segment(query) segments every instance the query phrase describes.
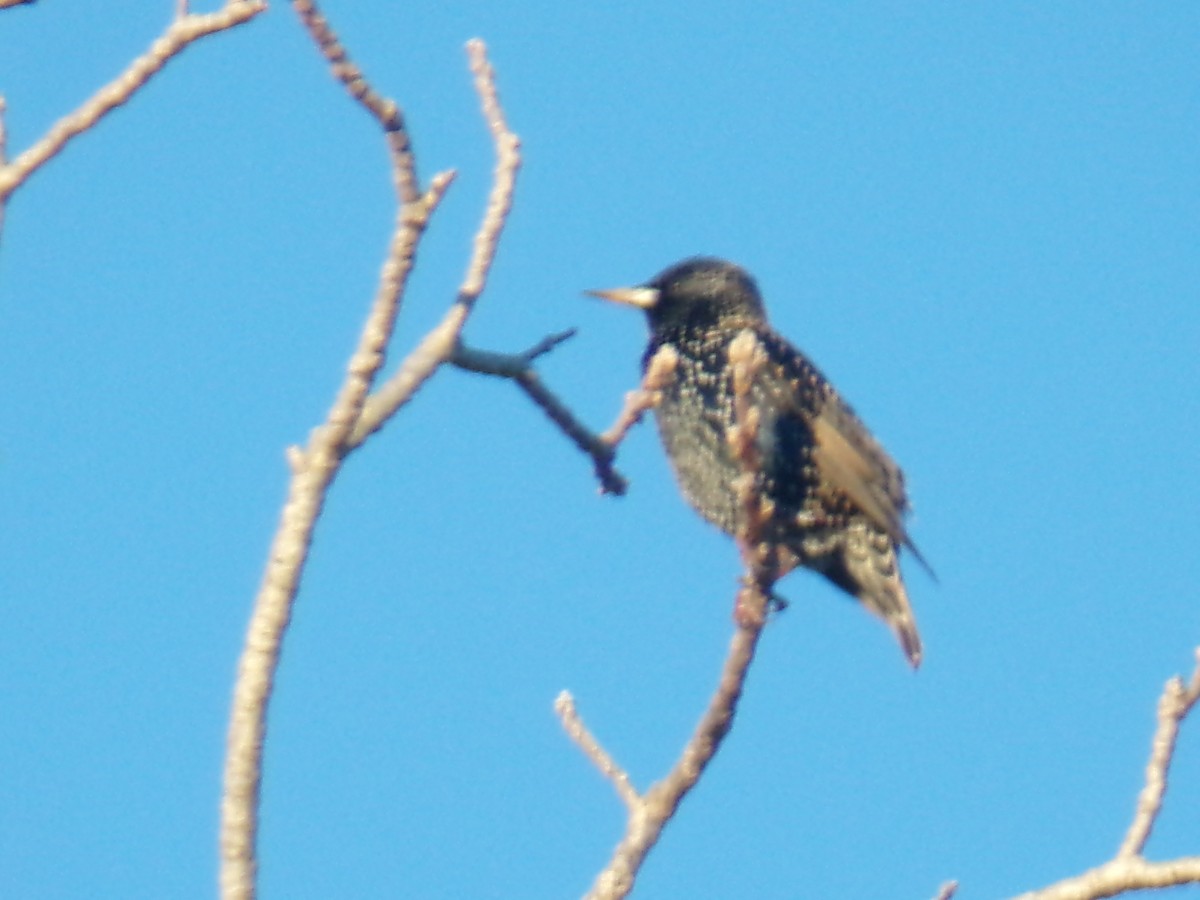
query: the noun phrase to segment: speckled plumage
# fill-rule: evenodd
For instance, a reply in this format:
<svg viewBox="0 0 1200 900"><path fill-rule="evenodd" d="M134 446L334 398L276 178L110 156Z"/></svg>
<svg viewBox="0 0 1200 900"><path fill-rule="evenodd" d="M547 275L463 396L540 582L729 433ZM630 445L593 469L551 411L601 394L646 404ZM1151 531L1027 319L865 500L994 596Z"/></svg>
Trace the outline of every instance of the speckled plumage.
<svg viewBox="0 0 1200 900"><path fill-rule="evenodd" d="M743 269L722 260L697 257L672 266L640 288L593 292L600 297L643 307L652 332L642 368L666 345L678 355L675 372L655 409L660 435L684 497L703 517L731 535L736 534L743 514L731 482L742 472L725 436L734 419L734 396L727 348L742 331L750 328L768 358L756 379L749 398L761 415L757 441L762 460L758 490L775 505L763 536L795 557L794 562L820 572L889 624L914 668L922 658L921 642L896 560L902 544L924 563L902 524L909 507L901 471L810 361L768 325L758 286Z"/></svg>

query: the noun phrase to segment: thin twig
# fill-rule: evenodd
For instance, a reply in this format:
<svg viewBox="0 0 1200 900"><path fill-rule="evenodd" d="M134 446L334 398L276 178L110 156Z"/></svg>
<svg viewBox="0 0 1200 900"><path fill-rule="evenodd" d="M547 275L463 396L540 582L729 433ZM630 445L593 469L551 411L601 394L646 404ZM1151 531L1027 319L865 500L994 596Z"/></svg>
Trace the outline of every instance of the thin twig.
<svg viewBox="0 0 1200 900"><path fill-rule="evenodd" d="M470 348L461 342L454 349L450 361L454 365L467 371L513 380L580 450L591 457L603 493L622 495L627 491L628 482L614 467L615 449L584 426L565 404L542 383L533 365L535 360L575 334L574 329L549 336L530 349L518 354L504 354Z"/></svg>
<svg viewBox="0 0 1200 900"><path fill-rule="evenodd" d="M566 691L562 691L555 701L554 708L565 731L604 776L609 779L621 800L633 814L641 802L641 797L633 787L628 775L603 748L587 728L578 714L573 697Z"/></svg>
<svg viewBox="0 0 1200 900"><path fill-rule="evenodd" d="M350 438L350 446L357 446L407 403L440 366L450 361L459 345L461 334L471 310L485 283L512 200L517 172L520 166L519 139L510 131L500 108L493 70L487 60L485 44L473 39L466 46L486 122L493 137L496 159L492 186L484 215L474 241L474 249L456 300L438 325L428 333L403 362L395 373L368 398L359 421Z"/></svg>
<svg viewBox="0 0 1200 900"><path fill-rule="evenodd" d="M571 411L548 389L543 385L535 370L530 368L517 379L517 384L545 413L576 446L592 458L595 474L600 483L600 493L622 496L628 491L628 480L614 467L615 449L581 424Z"/></svg>
<svg viewBox="0 0 1200 900"><path fill-rule="evenodd" d="M1147 768L1145 784L1138 798L1132 823L1114 858L1098 867L1045 888L1022 894L1014 900L1098 900L1131 891L1200 883L1200 856L1184 857L1162 862L1147 861L1141 854L1161 810L1167 787L1167 779L1181 724L1200 699L1200 647L1196 652L1196 666L1187 684L1177 676L1167 682L1158 705L1157 724Z"/></svg>
<svg viewBox="0 0 1200 900"><path fill-rule="evenodd" d="M1145 783L1137 801L1134 819L1117 853L1117 858L1134 856L1142 853L1162 806L1167 787L1168 774L1182 722L1200 697L1200 650L1197 650L1197 665L1187 686L1177 676L1168 681L1159 700L1156 730L1146 771Z"/></svg>
<svg viewBox="0 0 1200 900"><path fill-rule="evenodd" d="M466 48L477 92L481 100L483 115L493 139L496 155L492 186L485 215L474 241L474 250L459 295L459 303L469 307L483 291L499 241L500 233L507 219L515 189L515 179L521 163L519 138L509 127L500 102L493 68L488 59L485 44L478 38L467 42Z"/></svg>
<svg viewBox="0 0 1200 900"><path fill-rule="evenodd" d="M662 391L673 381L678 363L678 354L670 345L664 345L650 360L639 388L627 394L624 405L613 425L599 439L614 450L624 439L632 427L640 422L645 413L658 405Z"/></svg>
<svg viewBox="0 0 1200 900"><path fill-rule="evenodd" d="M570 329L549 335L527 350L517 353L501 353L471 348L460 342L453 352L450 363L466 371L515 380L530 368L537 359L550 352L562 343L576 335L576 329Z"/></svg>
<svg viewBox="0 0 1200 900"><path fill-rule="evenodd" d="M0 204L4 201L39 168L56 155L74 138L91 128L108 113L126 102L170 61L190 45L205 36L230 29L250 20L266 9L265 0L230 0L220 11L209 14L195 14L175 19L153 43L147 52L133 61L121 75L98 91L78 109L56 122L43 138L8 164L0 168Z"/></svg>
<svg viewBox="0 0 1200 900"><path fill-rule="evenodd" d="M603 434L595 435L541 382L532 364L535 359L572 335L573 331L549 336L533 348L519 354L501 354L469 348L460 340L452 352L450 362L468 371L508 378L514 381L581 450L592 458L602 494L625 495L629 483L614 467L617 447L636 423L659 402L662 391L673 379L678 360L676 350L666 345L650 360L639 388L628 393L623 407L613 425Z"/></svg>
<svg viewBox="0 0 1200 900"><path fill-rule="evenodd" d="M292 0L293 8L330 67L333 76L367 112L375 118L383 130L393 159L393 176L401 203L408 204L417 203L420 198L419 183L410 140L401 109L395 101L376 92L350 57L326 19L311 0Z"/></svg>

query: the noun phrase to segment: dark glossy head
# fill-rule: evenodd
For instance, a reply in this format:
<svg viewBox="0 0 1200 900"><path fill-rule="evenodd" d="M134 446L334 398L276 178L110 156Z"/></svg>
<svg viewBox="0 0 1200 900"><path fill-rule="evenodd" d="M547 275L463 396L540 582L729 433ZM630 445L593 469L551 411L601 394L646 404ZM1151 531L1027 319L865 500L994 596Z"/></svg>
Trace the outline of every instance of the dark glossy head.
<svg viewBox="0 0 1200 900"><path fill-rule="evenodd" d="M646 312L652 331L656 332L678 329L708 328L761 321L765 320L765 310L756 284L749 274L735 264L717 258L695 257L671 266L640 287L593 291L587 293L606 300L640 307Z"/></svg>

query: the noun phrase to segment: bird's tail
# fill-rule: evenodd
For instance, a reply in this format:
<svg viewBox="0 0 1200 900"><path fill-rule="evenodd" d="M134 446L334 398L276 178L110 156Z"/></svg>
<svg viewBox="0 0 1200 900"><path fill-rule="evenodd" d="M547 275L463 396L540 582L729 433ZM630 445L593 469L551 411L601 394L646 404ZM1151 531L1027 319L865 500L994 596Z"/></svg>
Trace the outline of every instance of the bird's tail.
<svg viewBox="0 0 1200 900"><path fill-rule="evenodd" d="M890 572L868 562L868 571L858 578L858 589L855 593L869 610L883 619L896 637L913 668L918 668L922 657L922 645L916 622L893 554Z"/></svg>
<svg viewBox="0 0 1200 900"><path fill-rule="evenodd" d="M845 528L808 533L801 541L791 543L790 547L802 563L818 571L847 593L859 599L870 612L884 620L896 637L913 669L918 668L922 658L922 643L898 565L897 545L887 533L864 520L850 522Z"/></svg>
<svg viewBox="0 0 1200 900"><path fill-rule="evenodd" d="M922 657L922 643L898 565L897 548L887 535L874 529L851 527L845 537L840 556L832 567L826 569L826 575L845 590L859 599L869 611L883 619L895 635L913 668L918 668Z"/></svg>
<svg viewBox="0 0 1200 900"><path fill-rule="evenodd" d="M895 584L898 594L892 599L893 605L887 612L879 611L895 635L907 657L910 664L914 669L918 668L922 659L923 651L920 635L902 583L897 576Z"/></svg>

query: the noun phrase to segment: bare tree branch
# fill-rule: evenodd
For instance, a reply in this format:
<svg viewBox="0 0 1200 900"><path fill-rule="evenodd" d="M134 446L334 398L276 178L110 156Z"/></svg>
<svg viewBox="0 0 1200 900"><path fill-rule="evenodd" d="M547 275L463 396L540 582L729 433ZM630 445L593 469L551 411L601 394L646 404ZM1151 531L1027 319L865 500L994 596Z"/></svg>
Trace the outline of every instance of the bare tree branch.
<svg viewBox="0 0 1200 900"><path fill-rule="evenodd" d="M600 873L586 896L591 900L625 897L632 890L638 871L686 794L695 786L731 726L741 692L762 628L761 624L740 625L734 635L721 672L717 689L677 763L663 780L653 785L632 804L625 833L604 870ZM623 771L606 772L602 766L601 771L615 783L629 778ZM748 600L739 599L739 606L747 606ZM759 598L765 610L765 598L760 592Z"/></svg>
<svg viewBox="0 0 1200 900"><path fill-rule="evenodd" d="M542 356L546 355L559 345L575 336L577 330L573 328L549 335L527 350L512 354L499 353L470 348L461 342L455 349L450 361L453 365L468 371L516 380Z"/></svg>
<svg viewBox="0 0 1200 900"><path fill-rule="evenodd" d="M323 425L313 430L306 448L290 448L288 458L293 474L281 520L269 552L267 568L253 610L235 684L225 766L221 832L221 889L224 900L249 900L255 896L256 872L255 852L266 719L281 647L317 521L327 492L350 448L349 438L379 368L392 333L401 292L413 262L416 243L452 178L446 173L434 180L417 213L409 206L402 208L381 275L378 290L358 345L351 358L346 379Z"/></svg>
<svg viewBox="0 0 1200 900"><path fill-rule="evenodd" d="M470 348L460 341L453 353L450 362L463 370L513 380L577 447L592 458L602 492L621 495L627 491L628 481L614 468L615 446L590 431L553 392L543 385L533 365L535 360L575 334L574 329L549 336L530 349L517 354L503 354Z"/></svg>
<svg viewBox="0 0 1200 900"><path fill-rule="evenodd" d="M651 361L639 389L627 394L625 404L614 423L604 434L596 435L584 426L558 398L541 383L532 364L537 357L572 335L574 331L550 336L534 348L519 354L498 354L469 348L460 342L451 359L455 365L466 370L513 380L581 450L592 458L602 493L622 495L627 491L628 482L613 466L617 447L632 427L657 403L661 390L673 377L677 359L674 349L665 346Z"/></svg>
<svg viewBox="0 0 1200 900"><path fill-rule="evenodd" d="M171 60L200 38L235 27L253 18L266 9L265 0L230 0L220 11L209 14L187 14L176 18L154 42L146 53L134 60L120 76L98 91L76 111L59 120L43 138L0 170L0 206L35 171L56 155L75 137L86 131L112 110L126 102Z"/></svg>
<svg viewBox="0 0 1200 900"><path fill-rule="evenodd" d="M1170 768L1181 724L1200 698L1200 647L1196 652L1196 666L1186 686L1180 677L1169 679L1158 704L1157 724L1146 772L1145 784L1138 798L1132 823L1114 858L1098 867L1045 888L1020 895L1016 900L1098 900L1131 891L1200 883L1200 856L1185 857L1163 862L1148 861L1141 855L1162 807Z"/></svg>
<svg viewBox="0 0 1200 900"><path fill-rule="evenodd" d="M1161 808L1167 787L1167 777L1182 722L1200 697L1200 648L1197 652L1197 665L1186 688L1179 677L1172 678L1165 686L1158 705L1157 726L1147 767L1145 785L1138 798L1134 820L1117 854L1118 858L1136 856L1142 853Z"/></svg>
<svg viewBox="0 0 1200 900"><path fill-rule="evenodd" d="M1098 900L1134 891L1168 887L1200 882L1200 857L1188 857L1166 862L1150 862L1141 857L1116 858L1089 871L1046 888L1019 895L1015 900Z"/></svg>
<svg viewBox="0 0 1200 900"><path fill-rule="evenodd" d="M627 394L624 405L613 425L599 438L602 442L614 448L620 444L633 426L640 422L645 413L658 404L662 392L673 380L678 363L678 356L674 348L665 344L652 358L647 366L642 382L638 389Z"/></svg>
<svg viewBox="0 0 1200 900"><path fill-rule="evenodd" d="M475 302L484 287L502 228L511 205L516 175L520 165L520 141L509 129L500 107L492 69L486 58L486 49L480 40L468 41L467 49L486 120L494 140L497 158L493 176L493 183L484 217L474 241L474 250L456 301L438 326L431 330L403 362L396 373L369 398L350 439L350 447L357 446L407 403L434 372L454 356L461 334Z"/></svg>
<svg viewBox="0 0 1200 900"><path fill-rule="evenodd" d="M289 449L292 480L252 615L235 685L226 758L221 831L221 893L224 900L250 900L256 895L257 865L255 852L267 713L282 644L317 521L327 492L347 455L380 427L441 364L449 360L472 305L482 290L511 201L519 155L517 140L505 126L483 43L471 41L468 51L487 122L496 140L498 161L495 183L463 287L448 316L401 365L397 376L404 390L381 401L369 392L383 363L419 238L454 175L439 174L424 195L418 191L410 145L397 104L374 93L353 64L312 2L296 1L297 12L336 76L379 121L388 142L401 205L376 295L346 376L324 424L313 430L306 447Z"/></svg>
<svg viewBox="0 0 1200 900"><path fill-rule="evenodd" d="M329 66L333 75L379 124L383 130L393 159L393 173L398 194L402 203L413 204L422 199L410 141L401 110L395 102L377 93L367 81L358 67L349 57L325 18L310 0L293 0L292 5Z"/></svg>
<svg viewBox="0 0 1200 900"><path fill-rule="evenodd" d="M574 741L605 777L611 781L618 795L632 815L638 810L642 799L633 786L628 775L603 748L587 728L578 714L573 696L568 692L563 690L556 699L554 707L567 734Z"/></svg>
<svg viewBox="0 0 1200 900"><path fill-rule="evenodd" d="M630 810L624 835L587 895L590 900L625 897L633 888L640 867L685 796L697 783L729 732L766 617L768 598L778 572L772 567L773 552L762 544L763 501L758 490L757 457L755 442L759 417L748 402L749 388L762 361L761 349L749 331L731 346L730 359L735 368L736 417L726 436L744 470L739 495L748 513L738 535L746 570L735 602L734 617L737 627L713 697L675 765L666 777L639 796L632 788L628 776L590 734L575 712L572 700L567 706L561 695L558 707L567 731L616 788ZM651 361L642 391L632 394L626 410L635 410L628 417L623 415L613 430L622 436L635 419L654 403L649 399L668 385L666 372L674 373L675 361Z"/></svg>

